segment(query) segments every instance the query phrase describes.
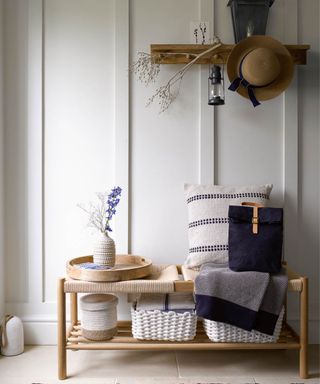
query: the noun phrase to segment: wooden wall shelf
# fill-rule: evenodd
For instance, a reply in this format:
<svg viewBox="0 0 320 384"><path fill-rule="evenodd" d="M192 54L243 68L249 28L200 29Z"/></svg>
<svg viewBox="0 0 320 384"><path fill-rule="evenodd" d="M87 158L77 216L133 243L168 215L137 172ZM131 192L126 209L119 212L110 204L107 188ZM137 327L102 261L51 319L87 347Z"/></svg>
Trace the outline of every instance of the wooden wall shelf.
<svg viewBox="0 0 320 384"><path fill-rule="evenodd" d="M210 48L211 45L175 44L152 44L150 47L151 54L155 57L156 63L163 64L188 64L197 54L201 53ZM229 55L234 45L224 44L212 52L208 53L208 56L201 57L195 64L207 64L212 63L219 64L226 63ZM310 48L310 45L285 45L291 54L296 65L305 65L307 61L307 52Z"/></svg>

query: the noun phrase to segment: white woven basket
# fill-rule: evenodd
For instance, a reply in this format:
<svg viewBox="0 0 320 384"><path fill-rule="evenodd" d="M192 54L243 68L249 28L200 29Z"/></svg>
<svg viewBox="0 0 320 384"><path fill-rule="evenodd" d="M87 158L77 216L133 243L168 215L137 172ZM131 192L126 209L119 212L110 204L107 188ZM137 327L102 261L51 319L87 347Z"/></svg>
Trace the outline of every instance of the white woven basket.
<svg viewBox="0 0 320 384"><path fill-rule="evenodd" d="M107 294L89 294L80 298L81 317L82 329L82 335L86 338L92 340L106 340L112 338L117 332L117 308L118 299L115 295Z"/></svg>
<svg viewBox="0 0 320 384"><path fill-rule="evenodd" d="M266 334L254 330L252 331L247 331L237 327L225 323L219 322L203 319L203 324L207 335L211 341L216 342L225 342L248 343L276 343L280 335L284 313L284 308L282 308L276 324L273 336Z"/></svg>
<svg viewBox="0 0 320 384"><path fill-rule="evenodd" d="M192 340L196 336L197 318L195 312L178 313L171 311L166 312L157 310L136 310L134 305L131 309L132 323L132 331L133 337L137 339L148 340L182 341Z"/></svg>

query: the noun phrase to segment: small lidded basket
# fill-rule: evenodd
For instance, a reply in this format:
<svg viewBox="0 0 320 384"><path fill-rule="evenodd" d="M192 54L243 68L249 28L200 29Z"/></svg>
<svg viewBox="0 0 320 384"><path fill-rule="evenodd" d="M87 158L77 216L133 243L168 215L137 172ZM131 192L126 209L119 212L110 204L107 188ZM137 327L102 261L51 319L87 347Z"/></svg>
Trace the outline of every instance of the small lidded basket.
<svg viewBox="0 0 320 384"><path fill-rule="evenodd" d="M109 294L89 294L80 298L80 306L82 317L82 336L88 339L97 341L111 339L117 332L117 306L118 300L117 296Z"/></svg>

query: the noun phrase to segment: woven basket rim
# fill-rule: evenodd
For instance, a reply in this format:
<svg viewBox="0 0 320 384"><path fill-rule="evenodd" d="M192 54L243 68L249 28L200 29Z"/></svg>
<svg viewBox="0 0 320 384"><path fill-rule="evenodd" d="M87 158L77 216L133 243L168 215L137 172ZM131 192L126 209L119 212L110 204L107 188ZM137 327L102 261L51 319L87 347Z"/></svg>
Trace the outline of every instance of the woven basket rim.
<svg viewBox="0 0 320 384"><path fill-rule="evenodd" d="M118 303L118 297L114 295L110 294L88 294L80 298L80 307L82 310L93 311L97 311L101 310L114 308Z"/></svg>

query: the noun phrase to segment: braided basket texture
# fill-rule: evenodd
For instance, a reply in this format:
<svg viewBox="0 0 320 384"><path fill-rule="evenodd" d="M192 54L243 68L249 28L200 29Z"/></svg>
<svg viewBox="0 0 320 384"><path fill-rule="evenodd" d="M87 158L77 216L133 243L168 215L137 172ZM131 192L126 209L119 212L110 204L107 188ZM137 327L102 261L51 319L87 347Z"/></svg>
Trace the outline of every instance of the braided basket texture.
<svg viewBox="0 0 320 384"><path fill-rule="evenodd" d="M132 331L133 337L137 339L148 340L182 341L193 340L196 334L197 318L195 312L175 313L177 312L171 311L165 312L157 310L136 310L135 307L131 307L132 325Z"/></svg>
<svg viewBox="0 0 320 384"><path fill-rule="evenodd" d="M82 323L82 335L86 338L99 341L112 338L117 332L117 308L118 299L115 295L107 294L89 294L80 298L80 303Z"/></svg>
<svg viewBox="0 0 320 384"><path fill-rule="evenodd" d="M282 308L276 324L274 333L272 336L267 334L262 333L255 330L251 331L247 331L243 329L225 323L219 322L203 319L203 324L207 335L211 341L216 342L225 342L248 343L276 343L280 335L284 313L284 308Z"/></svg>

